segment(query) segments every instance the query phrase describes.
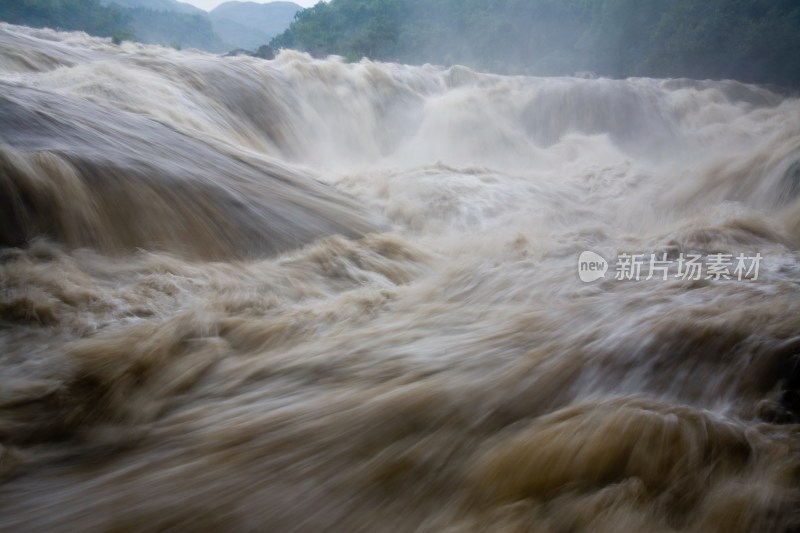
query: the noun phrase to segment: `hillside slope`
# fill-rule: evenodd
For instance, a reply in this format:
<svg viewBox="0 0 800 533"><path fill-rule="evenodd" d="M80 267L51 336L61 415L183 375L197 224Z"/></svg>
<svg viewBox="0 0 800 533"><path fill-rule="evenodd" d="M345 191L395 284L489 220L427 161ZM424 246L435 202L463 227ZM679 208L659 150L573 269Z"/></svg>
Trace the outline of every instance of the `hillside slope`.
<svg viewBox="0 0 800 533"><path fill-rule="evenodd" d="M302 10L301 6L292 2L279 1L261 4L253 2L230 1L222 4L210 12L210 16L216 27L230 21L263 35L264 34L271 38L286 30L293 21L297 12Z"/></svg>

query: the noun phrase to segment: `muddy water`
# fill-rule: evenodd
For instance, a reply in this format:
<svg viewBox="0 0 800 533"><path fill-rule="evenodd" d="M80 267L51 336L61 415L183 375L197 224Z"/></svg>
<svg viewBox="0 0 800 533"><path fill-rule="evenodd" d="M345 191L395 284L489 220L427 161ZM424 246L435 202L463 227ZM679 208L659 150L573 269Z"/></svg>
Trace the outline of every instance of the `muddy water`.
<svg viewBox="0 0 800 533"><path fill-rule="evenodd" d="M454 69L318 60L286 51L273 62L107 42L85 36L0 25L0 529L11 531L698 531L789 531L800 527L800 443L798 439L800 324L800 100L733 82L498 77ZM589 250L610 262L605 278L581 282L578 257ZM667 264L666 276L626 273L624 257L658 257ZM696 280L685 277L682 260L692 256L707 268ZM708 275L715 257L733 261L726 277ZM760 260L742 276L733 267L738 256Z"/></svg>

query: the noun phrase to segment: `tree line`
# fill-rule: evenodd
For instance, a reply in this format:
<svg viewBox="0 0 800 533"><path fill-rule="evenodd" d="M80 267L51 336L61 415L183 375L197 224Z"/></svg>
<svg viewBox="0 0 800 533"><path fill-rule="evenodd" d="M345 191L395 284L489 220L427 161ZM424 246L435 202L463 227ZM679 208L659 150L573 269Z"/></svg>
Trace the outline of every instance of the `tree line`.
<svg viewBox="0 0 800 533"><path fill-rule="evenodd" d="M129 14L115 6L102 6L98 0L0 0L0 19L7 22L35 27L48 27L68 31L84 31L90 34L105 37L130 37L133 33Z"/></svg>
<svg viewBox="0 0 800 533"><path fill-rule="evenodd" d="M116 42L131 40L177 47L193 47L220 52L226 50L226 46L214 32L210 21L199 14L154 10L139 7L127 8L113 4L103 5L100 0L0 0L0 20L16 24L38 27L46 27L67 31L84 31L92 35L112 38Z"/></svg>
<svg viewBox="0 0 800 533"><path fill-rule="evenodd" d="M337 53L353 61L365 57L377 60L411 63L461 64L493 72L541 75L569 75L582 70L613 77L646 76L657 77L726 78L800 88L800 0L436 0L330 0L298 13L292 25L270 43L275 48L295 48L320 56Z"/></svg>

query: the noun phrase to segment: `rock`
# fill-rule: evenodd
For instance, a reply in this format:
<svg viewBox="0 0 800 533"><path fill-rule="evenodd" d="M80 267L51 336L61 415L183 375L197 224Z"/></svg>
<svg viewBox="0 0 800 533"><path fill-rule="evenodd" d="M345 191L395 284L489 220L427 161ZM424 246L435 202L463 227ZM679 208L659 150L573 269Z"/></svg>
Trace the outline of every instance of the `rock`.
<svg viewBox="0 0 800 533"><path fill-rule="evenodd" d="M255 54L255 56L263 59L270 60L274 59L275 57L274 51L270 45L263 45L258 48Z"/></svg>
<svg viewBox="0 0 800 533"><path fill-rule="evenodd" d="M255 57L267 60L272 60L275 56L274 51L271 46L267 45L262 45L255 52L239 48L231 51L224 55L224 57L232 57L246 55L246 56Z"/></svg>

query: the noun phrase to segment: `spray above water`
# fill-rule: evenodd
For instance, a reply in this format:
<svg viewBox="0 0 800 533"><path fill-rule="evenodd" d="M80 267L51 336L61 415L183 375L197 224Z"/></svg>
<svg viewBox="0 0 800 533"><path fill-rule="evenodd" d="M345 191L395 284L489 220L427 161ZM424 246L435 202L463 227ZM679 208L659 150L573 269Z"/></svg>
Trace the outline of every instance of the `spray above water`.
<svg viewBox="0 0 800 533"><path fill-rule="evenodd" d="M287 51L272 62L126 44L120 47L86 36L0 25L0 241L0 530L278 530L787 531L797 527L800 306L798 280L800 102L758 87L729 82L501 77L453 69L318 59ZM758 277L708 276L716 257L760 257ZM618 276L620 257L658 257L664 276ZM679 277L681 261L692 256L707 268L697 277Z"/></svg>

